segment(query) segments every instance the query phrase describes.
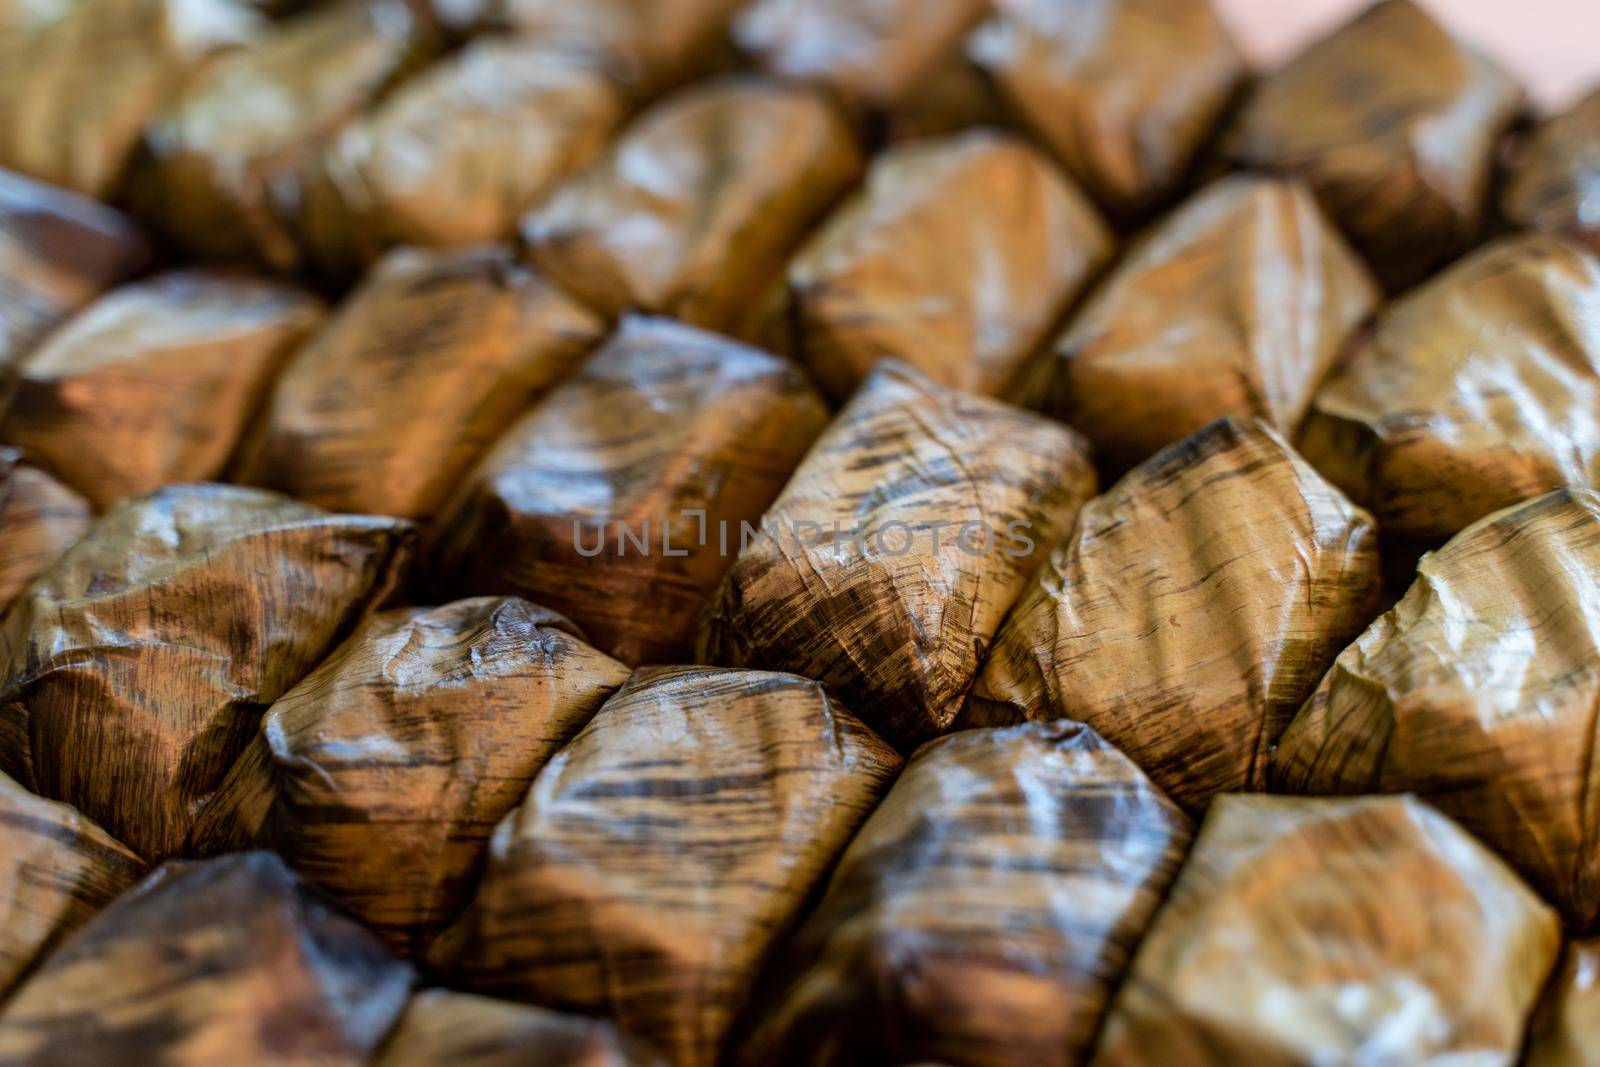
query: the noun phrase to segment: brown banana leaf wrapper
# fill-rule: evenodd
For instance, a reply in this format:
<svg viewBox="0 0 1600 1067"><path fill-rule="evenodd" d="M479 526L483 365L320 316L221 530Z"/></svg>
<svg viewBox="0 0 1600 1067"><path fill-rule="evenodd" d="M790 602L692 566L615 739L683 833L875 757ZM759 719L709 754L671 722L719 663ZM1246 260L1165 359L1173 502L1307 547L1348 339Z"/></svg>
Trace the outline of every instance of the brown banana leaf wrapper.
<svg viewBox="0 0 1600 1067"><path fill-rule="evenodd" d="M1239 53L1208 0L1089 0L1067 4L1056 0L1017 0L1003 4L1001 13L977 31L968 45L971 58L994 80L1013 111L1050 147L1070 172L1112 216L1123 223L1136 221L1175 192L1243 81L1245 69Z"/></svg>
<svg viewBox="0 0 1600 1067"><path fill-rule="evenodd" d="M260 406L274 376L324 317L322 303L301 289L284 283L187 269L158 276L114 290L52 334L17 363L0 423L0 440L17 447L85 495L98 509L172 483L220 478Z"/></svg>
<svg viewBox="0 0 1600 1067"><path fill-rule="evenodd" d="M1262 423L1224 420L1159 454L1079 511L1077 522L1010 615L974 689L975 718L988 721L1073 719L1091 725L1188 809L1202 809L1216 793L1262 788L1271 745L1314 689L1331 661L1373 616L1381 585L1374 524Z"/></svg>
<svg viewBox="0 0 1600 1067"><path fill-rule="evenodd" d="M381 261L277 381L262 420L245 445L235 471L236 480L267 486L332 510L430 518L443 506L484 451L537 399L572 370L599 339L605 326L596 315L550 286L500 248L481 247L462 251L397 250Z"/></svg>
<svg viewBox="0 0 1600 1067"><path fill-rule="evenodd" d="M1318 384L1335 363L1346 340L1377 309L1380 293L1361 261L1324 217L1306 188L1294 182L1235 175L1208 186L1140 240L1074 318L1042 363L1039 405L1090 437L1103 464L1120 473L1223 416L1258 417L1289 436L1299 427Z"/></svg>
<svg viewBox="0 0 1600 1067"><path fill-rule="evenodd" d="M189 485L167 488L112 509L16 602L0 630L4 672L0 686L0 767L43 795L69 802L148 860L171 856L183 845L196 812L255 734L263 710L302 678L392 589L415 533L404 521L367 516L335 516L269 492L223 486Z"/></svg>
<svg viewBox="0 0 1600 1067"><path fill-rule="evenodd" d="M596 165L565 183L522 221L521 232L531 261L570 292L612 317L630 309L669 315L696 326L734 333L749 332L757 304L778 280L786 260L811 228L861 174L862 160L848 123L825 98L811 91L734 78L688 89L663 101L637 119Z"/></svg>
<svg viewBox="0 0 1600 1067"><path fill-rule="evenodd" d="M304 258L296 226L301 204L326 144L384 92L427 59L439 47L432 26L419 19L405 0L339 0L285 20L255 47L223 58L200 75L145 133L143 150L130 176L128 196L136 211L191 254L210 259L260 262L280 271L297 268Z"/></svg>
<svg viewBox="0 0 1600 1067"><path fill-rule="evenodd" d="M271 853L248 853L202 863L169 863L111 904L63 944L13 998L0 1018L0 1062L21 1067L104 1064L144 1064L165 1067L268 1066L363 1067L404 1008L413 976L409 966L387 954L378 941L300 881Z"/></svg>
<svg viewBox="0 0 1600 1067"><path fill-rule="evenodd" d="M736 555L747 525L752 531L829 418L825 407L795 365L779 357L667 320L630 317L607 344L510 431L471 478L451 515L441 523L432 559L443 587L470 595L508 593L524 596L573 618L601 649L631 665L682 660L699 611Z"/></svg>
<svg viewBox="0 0 1600 1067"><path fill-rule="evenodd" d="M0 170L0 369L11 366L46 333L105 290L142 267L149 256L146 243L134 225L121 214L94 201L8 171Z"/></svg>
<svg viewBox="0 0 1600 1067"><path fill-rule="evenodd" d="M467 902L495 824L522 800L536 773L627 679L629 669L585 644L576 628L555 613L517 599L483 598L432 608L399 609L370 617L345 644L267 711L258 734L196 824L194 851L204 853L228 848L271 847L301 874L337 895L392 948L418 955Z"/></svg>
<svg viewBox="0 0 1600 1067"><path fill-rule="evenodd" d="M1340 656L1283 737L1272 763L1272 783L1279 791L1313 793L1413 792L1431 801L1497 850L1562 911L1570 927L1588 931L1600 920L1600 855L1591 830L1600 819L1600 797L1591 786L1596 729L1593 710L1600 699L1600 655L1596 575L1600 562L1600 494L1587 490L1561 490L1477 522L1419 564L1416 585Z"/></svg>
<svg viewBox="0 0 1600 1067"><path fill-rule="evenodd" d="M1258 85L1228 137L1226 152L1236 164L1297 175L1313 188L1320 201L1392 289L1413 285L1472 243L1483 227L1497 141L1523 109L1523 93L1512 77L1483 55L1454 39L1411 0L1385 0L1313 45Z"/></svg>
<svg viewBox="0 0 1600 1067"><path fill-rule="evenodd" d="M900 767L900 759L814 682L790 675L691 667L640 670L540 773L526 801L497 828L478 896L459 923L437 942L429 959L456 986L608 1018L662 1050L674 1067L711 1067L769 949L793 920Z"/></svg>
<svg viewBox="0 0 1600 1067"><path fill-rule="evenodd" d="M868 725L903 750L961 725L964 699L1001 621L1055 541L1070 528L1078 508L1095 493L1096 480L1084 442L1064 426L992 399L950 391L896 360L882 361L806 458L726 577L699 632L697 660L736 666L771 666L818 679L833 687Z"/></svg>
<svg viewBox="0 0 1600 1067"><path fill-rule="evenodd" d="M662 1060L603 1021L434 988L415 995L379 1055L372 1062L372 1067L566 1067L661 1067Z"/></svg>
<svg viewBox="0 0 1600 1067"><path fill-rule="evenodd" d="M845 400L880 358L895 356L943 384L976 392L1004 394L1077 293L1111 256L1113 239L1093 207L1046 157L1017 139L977 130L944 140L913 141L888 150L869 170L866 186L814 235L787 269L780 345L806 364L833 402Z"/></svg>
<svg viewBox="0 0 1600 1067"><path fill-rule="evenodd" d="M323 154L315 178L306 189L300 227L321 269L334 276L351 273L393 245L456 246L504 238L512 233L521 214L539 202L556 182L596 158L622 115L623 98L593 59L565 52L540 39L505 38L480 40L400 86L368 116L343 128Z"/></svg>
<svg viewBox="0 0 1600 1067"><path fill-rule="evenodd" d="M745 0L477 0L430 0L429 5L444 23L455 28L508 30L520 37L544 40L563 50L600 56L617 80L628 87L633 98L646 97L723 66L730 57L729 22Z"/></svg>
<svg viewBox="0 0 1600 1067"><path fill-rule="evenodd" d="M13 34L0 40L0 166L103 200L114 194L143 128L196 73L222 52L249 44L259 37L263 21L246 4L232 0L74 0L61 17L33 33Z"/></svg>
<svg viewBox="0 0 1600 1067"><path fill-rule="evenodd" d="M1546 989L1545 998L1530 1028L1525 1067L1587 1067L1600 1062L1600 941L1581 941L1568 944L1563 961Z"/></svg>
<svg viewBox="0 0 1600 1067"><path fill-rule="evenodd" d="M1059 722L960 732L924 745L845 851L825 899L779 956L749 1014L753 1024L740 1061L748 1067L878 1067L930 1057L961 1067L1073 1067L1087 1056L1102 1009L1181 861L1192 832L1190 822L1127 758L1080 724Z"/></svg>
<svg viewBox="0 0 1600 1067"><path fill-rule="evenodd" d="M1165 904L1144 939L1107 1017L1094 1067L1143 1064L1284 1067L1333 1063L1513 1063L1519 1054L1526 1019L1560 948L1556 916L1503 863L1447 818L1410 796L1327 800L1230 795L1215 802Z"/></svg>
<svg viewBox="0 0 1600 1067"><path fill-rule="evenodd" d="M989 0L894 0L866 3L856 0L758 0L740 13L734 24L734 39L743 51L771 75L816 83L831 89L848 104L866 111L891 111L916 94L921 84L955 63L966 36L989 12Z"/></svg>
<svg viewBox="0 0 1600 1067"><path fill-rule="evenodd" d="M1505 215L1520 227L1572 236L1600 255L1600 91L1596 91L1566 111L1542 122L1515 150L1512 172L1502 191L1502 205Z"/></svg>
<svg viewBox="0 0 1600 1067"><path fill-rule="evenodd" d="M1332 480L1372 511L1386 535L1435 546L1485 515L1562 486L1600 486L1600 260L1566 239L1536 234L1497 241L1396 302L1318 390L1300 436L1301 451Z"/></svg>
<svg viewBox="0 0 1600 1067"><path fill-rule="evenodd" d="M14 449L0 448L0 614L44 571L81 538L91 525L92 513L88 502L46 473L22 462L21 454Z"/></svg>
<svg viewBox="0 0 1600 1067"><path fill-rule="evenodd" d="M5 996L64 936L84 924L95 912L145 874L143 861L69 806L41 799L0 773L0 996Z"/></svg>

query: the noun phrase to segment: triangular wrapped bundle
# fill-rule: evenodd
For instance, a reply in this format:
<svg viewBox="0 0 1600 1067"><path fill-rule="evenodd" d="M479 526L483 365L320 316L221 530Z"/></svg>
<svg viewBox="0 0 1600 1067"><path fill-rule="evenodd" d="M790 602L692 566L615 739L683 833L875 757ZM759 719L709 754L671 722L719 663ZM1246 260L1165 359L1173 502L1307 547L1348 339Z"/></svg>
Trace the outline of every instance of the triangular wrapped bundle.
<svg viewBox="0 0 1600 1067"><path fill-rule="evenodd" d="M62 1064L145 1064L166 1067L267 1066L363 1067L404 1009L414 974L406 964L388 955L377 940L299 880L271 853L248 853L207 862L166 864L72 935L19 990L0 1015L0 1062L19 1067L51 1067Z"/></svg>
<svg viewBox="0 0 1600 1067"><path fill-rule="evenodd" d="M1563 112L1543 121L1516 147L1510 176L1501 193L1504 213L1519 226L1572 236L1600 255L1600 89Z"/></svg>
<svg viewBox="0 0 1600 1067"><path fill-rule="evenodd" d="M301 207L300 229L321 269L334 276L351 273L393 245L456 246L508 237L521 214L536 204L558 181L596 157L622 114L622 95L593 58L563 51L544 39L490 38L471 44L402 85L367 116L345 127L325 150Z"/></svg>
<svg viewBox="0 0 1600 1067"><path fill-rule="evenodd" d="M1317 386L1336 361L1349 336L1376 310L1380 293L1366 269L1299 182L1235 175L1208 186L1138 241L1075 317L1039 368L1038 404L1089 437L1101 462L1121 472L1221 417L1258 417L1288 436L1299 426Z"/></svg>
<svg viewBox="0 0 1600 1067"><path fill-rule="evenodd" d="M605 1016L661 1049L674 1067L713 1067L767 951L792 922L899 769L900 759L814 681L776 673L673 666L639 671L540 773L526 801L497 828L478 896L459 923L437 942L429 960L455 986L543 1005Z"/></svg>
<svg viewBox="0 0 1600 1067"><path fill-rule="evenodd" d="M1215 802L1166 902L1146 935L1108 1015L1093 1066L1310 1067L1328 1064L1511 1064L1518 1059L1526 1020L1559 950L1559 926L1552 911L1488 850L1431 807L1409 796L1324 800L1228 795Z"/></svg>
<svg viewBox="0 0 1600 1067"><path fill-rule="evenodd" d="M1109 214L1123 223L1136 220L1171 196L1178 188L1243 81L1244 62L1209 0L1089 0L1065 4L1058 0L1013 0L975 34L968 47L973 60L993 78L1007 102Z"/></svg>
<svg viewBox="0 0 1600 1067"><path fill-rule="evenodd" d="M1600 923L1600 852L1592 830L1600 821L1600 793L1592 787L1600 692L1600 495L1591 490L1561 490L1484 519L1420 562L1416 584L1342 654L1283 736L1272 762L1272 785L1282 791L1309 793L1413 792L1429 800L1500 852L1581 931Z"/></svg>
<svg viewBox="0 0 1600 1067"><path fill-rule="evenodd" d="M136 227L121 214L97 202L5 170L0 170L0 299L5 303L0 318L0 368L9 368L53 327L144 264L150 251Z"/></svg>
<svg viewBox="0 0 1600 1067"><path fill-rule="evenodd" d="M1454 38L1412 0L1383 0L1312 46L1258 84L1229 136L1226 151L1237 164L1299 176L1306 182L1387 284L1396 289L1414 284L1471 243L1483 228L1497 141L1522 110L1524 94L1513 78L1488 58Z"/></svg>
<svg viewBox="0 0 1600 1067"><path fill-rule="evenodd" d="M642 98L706 73L732 59L728 31L734 12L747 0L484 0L430 0L430 7L451 27L506 30L526 39L541 39L570 52L591 54L601 58L634 98Z"/></svg>
<svg viewBox="0 0 1600 1067"><path fill-rule="evenodd" d="M436 581L447 591L469 594L516 593L573 618L602 650L632 665L682 660L700 609L736 555L747 526L752 530L827 421L827 410L794 363L668 320L629 317L607 344L510 431L469 480L453 513L440 523L434 558Z"/></svg>
<svg viewBox="0 0 1600 1067"><path fill-rule="evenodd" d="M900 358L944 385L985 393L1005 395L1075 296L1112 254L1112 238L1094 208L1046 157L1022 141L990 131L973 131L946 139L913 141L887 150L869 169L865 188L822 225L787 268L778 344L806 364L834 402L847 397L881 357Z"/></svg>
<svg viewBox="0 0 1600 1067"><path fill-rule="evenodd" d="M431 608L398 609L372 616L321 665L268 709L258 734L197 821L191 850L203 854L228 848L271 847L304 876L334 893L393 948L418 955L466 903L495 824L522 800L535 774L627 678L628 668L591 648L568 621L547 610L517 599L483 598Z"/></svg>
<svg viewBox="0 0 1600 1067"><path fill-rule="evenodd" d="M1600 260L1571 240L1531 233L1493 243L1394 303L1317 391L1298 440L1302 451L1327 477L1373 513L1386 536L1426 546L1437 545L1483 516L1562 486L1600 486Z"/></svg>
<svg viewBox="0 0 1600 1067"><path fill-rule="evenodd" d="M662 1061L637 1042L626 1037L605 1021L433 988L415 995L371 1067L565 1067L660 1067Z"/></svg>
<svg viewBox="0 0 1600 1067"><path fill-rule="evenodd" d="M0 448L0 615L27 586L79 540L90 526L92 514L88 501L47 474L22 461L22 455L15 449Z"/></svg>
<svg viewBox="0 0 1600 1067"><path fill-rule="evenodd" d="M990 721L1072 719L1091 725L1188 809L1200 809L1216 793L1262 788L1271 745L1316 686L1330 662L1373 616L1380 584L1374 524L1260 422L1224 420L1159 454L1087 505L1003 626L973 692L974 718Z"/></svg>
<svg viewBox="0 0 1600 1067"><path fill-rule="evenodd" d="M958 732L923 746L843 854L823 902L777 957L748 1012L750 1030L737 1061L749 1067L864 1067L929 1058L960 1067L1073 1067L1087 1056L1103 1008L1183 857L1191 835L1190 821L1128 759L1082 725L1060 722Z"/></svg>
<svg viewBox="0 0 1600 1067"><path fill-rule="evenodd" d="M700 628L697 659L734 666L771 666L819 679L834 688L868 725L903 750L959 726L965 697L1001 621L1051 546L1071 525L1078 508L1095 493L1096 479L1083 441L1062 425L992 399L950 391L896 360L881 362L808 455L728 574Z"/></svg>
<svg viewBox="0 0 1600 1067"><path fill-rule="evenodd" d="M858 177L863 162L848 124L826 99L813 91L733 78L687 89L654 106L632 123L599 163L558 187L545 204L525 217L520 228L531 261L570 292L612 317L630 309L668 315L705 328L737 333L752 329L758 305L778 279L785 261L808 231Z"/></svg>
<svg viewBox="0 0 1600 1067"><path fill-rule="evenodd" d="M303 677L392 589L415 531L407 522L367 516L335 516L272 493L215 485L175 486L115 507L17 601L0 628L0 767L45 796L67 801L148 860L173 855L183 844L194 816L254 735L263 710Z"/></svg>
<svg viewBox="0 0 1600 1067"><path fill-rule="evenodd" d="M398 250L385 257L278 379L261 421L243 449L234 479L270 487L333 510L431 518L444 506L474 462L541 395L570 372L602 335L600 318L548 284L502 249L486 247L459 251Z"/></svg>
<svg viewBox="0 0 1600 1067"><path fill-rule="evenodd" d="M431 23L419 17L405 0L337 0L281 22L256 47L229 55L206 69L146 132L143 151L130 176L129 197L137 212L188 251L204 258L257 261L282 271L299 266L304 258L295 225L298 208L325 144L345 125L357 119L376 98L420 64L439 47Z"/></svg>
<svg viewBox="0 0 1600 1067"><path fill-rule="evenodd" d="M864 112L889 112L912 97L927 83L954 64L967 34L989 13L989 0L758 0L740 13L734 24L734 39L765 71L779 77L816 83L829 89L849 105Z"/></svg>
<svg viewBox="0 0 1600 1067"><path fill-rule="evenodd" d="M0 166L102 200L115 193L144 126L220 53L252 43L261 36L262 20L246 3L235 0L73 0L60 17L34 33L15 34L0 40Z"/></svg>
<svg viewBox="0 0 1600 1067"><path fill-rule="evenodd" d="M1545 998L1531 1025L1524 1067L1589 1067L1600 1062L1600 942L1591 940L1570 942L1562 960L1546 989Z"/></svg>
<svg viewBox="0 0 1600 1067"><path fill-rule="evenodd" d="M9 777L0 773L0 997L8 996L15 984L48 953L60 938L82 925L101 907L139 879L146 872L143 861L69 806L45 800L25 790Z"/></svg>
<svg viewBox="0 0 1600 1067"><path fill-rule="evenodd" d="M171 483L221 478L276 374L323 319L322 303L304 291L286 283L185 269L133 283L104 296L56 331L17 363L0 420L0 440L16 446L85 495L98 509Z"/></svg>

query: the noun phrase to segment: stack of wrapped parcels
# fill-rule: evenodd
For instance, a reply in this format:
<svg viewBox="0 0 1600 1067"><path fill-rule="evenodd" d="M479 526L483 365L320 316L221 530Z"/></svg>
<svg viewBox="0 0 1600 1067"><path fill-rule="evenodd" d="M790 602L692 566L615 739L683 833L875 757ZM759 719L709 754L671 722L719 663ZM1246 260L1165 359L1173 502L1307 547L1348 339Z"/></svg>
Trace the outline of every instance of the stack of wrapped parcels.
<svg viewBox="0 0 1600 1067"><path fill-rule="evenodd" d="M7 1067L903 1067L1600 1064L1600 657L1600 95L1541 118L1508 73L1408 0L1383 0L1276 70L1250 71L1205 0L0 0L0 1065Z"/></svg>

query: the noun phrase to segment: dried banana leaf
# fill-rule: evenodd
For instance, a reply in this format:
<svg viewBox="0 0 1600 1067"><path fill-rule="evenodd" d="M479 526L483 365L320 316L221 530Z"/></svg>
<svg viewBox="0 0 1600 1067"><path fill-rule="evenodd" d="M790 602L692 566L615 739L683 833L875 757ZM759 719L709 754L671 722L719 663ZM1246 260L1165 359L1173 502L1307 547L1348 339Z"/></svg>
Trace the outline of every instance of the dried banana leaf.
<svg viewBox="0 0 1600 1067"><path fill-rule="evenodd" d="M1111 256L1112 238L1093 207L1047 158L1019 140L980 130L944 140L914 141L889 150L869 170L866 186L811 238L788 268L781 345L804 362L835 402L848 397L880 357L898 357L944 385L1003 395L1075 295Z"/></svg>
<svg viewBox="0 0 1600 1067"><path fill-rule="evenodd" d="M392 588L415 531L404 521L365 516L335 516L272 493L212 484L167 488L112 509L18 600L0 628L0 767L43 795L70 803L148 860L170 856L182 846L195 813L252 738L263 710L303 677Z"/></svg>
<svg viewBox="0 0 1600 1067"><path fill-rule="evenodd" d="M602 650L632 665L680 661L693 632L696 614L736 555L747 523L752 529L827 422L827 410L794 364L718 336L665 320L630 317L602 350L511 430L473 475L452 513L442 523L433 557L437 579L445 589L468 594L510 593L527 597L574 619Z"/></svg>
<svg viewBox="0 0 1600 1067"><path fill-rule="evenodd" d="M726 577L699 632L697 659L734 666L771 666L816 678L833 687L868 725L903 750L960 725L964 699L1000 622L1054 542L1070 528L1078 508L1094 494L1096 482L1084 442L1064 426L998 401L948 390L896 360L881 362L806 458Z"/></svg>
<svg viewBox="0 0 1600 1067"><path fill-rule="evenodd" d="M436 989L416 994L378 1056L372 1062L372 1067L621 1067L660 1067L662 1060L619 1033L611 1024L579 1015L563 1014L487 998Z"/></svg>
<svg viewBox="0 0 1600 1067"><path fill-rule="evenodd" d="M87 501L42 471L22 462L19 451L0 447L0 614L45 570L82 537L91 523L91 510Z"/></svg>
<svg viewBox="0 0 1600 1067"><path fill-rule="evenodd" d="M921 84L953 64L967 34L989 13L989 0L757 0L734 21L734 37L739 46L770 74L786 78L814 82L835 91L845 102L867 111L890 111L916 94Z"/></svg>
<svg viewBox="0 0 1600 1067"><path fill-rule="evenodd" d="M430 960L454 985L609 1018L663 1050L674 1067L711 1067L768 949L791 922L899 768L899 758L814 682L784 674L678 667L640 670L540 773L526 801L497 828L478 896L461 921L436 944Z"/></svg>
<svg viewBox="0 0 1600 1067"><path fill-rule="evenodd" d="M0 422L0 440L16 446L85 495L98 509L171 483L216 479L223 473L276 374L323 318L322 304L306 292L289 284L187 269L118 288L57 330L18 363Z"/></svg>
<svg viewBox="0 0 1600 1067"><path fill-rule="evenodd" d="M0 1062L19 1067L124 1064L170 1067L362 1067L403 1010L413 975L407 965L387 955L379 942L298 880L271 853L249 853L202 863L170 863L114 902L68 940L19 991L0 1018Z"/></svg>
<svg viewBox="0 0 1600 1067"><path fill-rule="evenodd" d="M0 773L0 997L9 994L15 984L64 936L82 925L101 907L144 875L144 862L70 807L35 796L8 777Z"/></svg>
<svg viewBox="0 0 1600 1067"><path fill-rule="evenodd" d="M785 261L811 227L858 177L863 161L844 118L820 94L744 80L728 80L688 89L653 107L633 123L598 164L560 186L544 205L526 216L520 226L530 260L582 300L614 317L629 308L670 315L693 325L730 332L748 332L754 306L778 279Z"/></svg>
<svg viewBox="0 0 1600 1067"><path fill-rule="evenodd" d="M1311 793L1413 792L1436 804L1503 855L1579 929L1592 929L1600 919L1600 855L1591 830L1600 820L1600 794L1591 787L1596 731L1594 709L1600 700L1600 583L1600 495L1590 490L1561 490L1481 520L1420 563L1416 585L1336 660L1321 685L1285 733L1272 761L1272 783L1278 790Z"/></svg>
<svg viewBox="0 0 1600 1067"><path fill-rule="evenodd" d="M294 221L325 145L379 96L438 49L430 23L420 20L406 0L339 0L283 21L255 47L223 58L198 77L146 132L143 152L129 178L129 197L137 212L192 254L213 259L257 261L283 271L299 266L304 258Z"/></svg>
<svg viewBox="0 0 1600 1067"><path fill-rule="evenodd" d="M1281 1067L1338 1064L1512 1064L1519 1054L1525 1021L1560 946L1555 916L1505 865L1445 817L1411 797L1320 800L1228 795L1214 804L1170 895L1141 945L1107 1019L1094 1067L1140 1064Z"/></svg>
<svg viewBox="0 0 1600 1067"><path fill-rule="evenodd" d="M1600 1062L1600 942L1584 941L1569 944L1562 963L1545 992L1545 998L1530 1029L1525 1067L1589 1067Z"/></svg>
<svg viewBox="0 0 1600 1067"><path fill-rule="evenodd" d="M507 29L524 38L540 38L568 51L599 56L636 97L645 97L721 66L729 50L728 29L733 14L746 0L485 0L430 0L430 5L450 26Z"/></svg>
<svg viewBox="0 0 1600 1067"><path fill-rule="evenodd" d="M1071 719L1093 726L1187 808L1200 810L1216 793L1262 788L1270 747L1316 686L1330 662L1372 616L1381 587L1374 524L1263 424L1226 419L1159 454L1081 510L1074 527L1008 618L973 692L974 716L982 721Z"/></svg>
<svg viewBox="0 0 1600 1067"><path fill-rule="evenodd" d="M1317 392L1298 442L1305 455L1336 484L1372 511L1386 535L1435 545L1487 514L1561 486L1600 486L1600 261L1570 240L1535 234L1496 242L1395 303Z"/></svg>
<svg viewBox="0 0 1600 1067"><path fill-rule="evenodd" d="M1484 221L1496 142L1523 108L1523 93L1513 78L1489 59L1453 38L1412 0L1384 0L1309 48L1258 85L1228 139L1226 151L1239 164L1298 175L1305 180L1385 282L1395 289L1415 284L1476 239Z"/></svg>
<svg viewBox="0 0 1600 1067"><path fill-rule="evenodd" d="M1516 150L1512 173L1501 194L1504 213L1517 225L1542 231L1566 234L1586 243L1594 251L1600 255L1600 91L1596 91L1563 113L1543 121Z"/></svg>
<svg viewBox="0 0 1600 1067"><path fill-rule="evenodd" d="M217 847L272 847L301 874L334 893L394 949L418 955L467 902L495 824L521 801L536 773L628 678L628 668L586 645L577 629L557 614L517 599L486 598L382 613L367 620L348 641L267 711L256 739L235 766L196 825L197 852ZM215 825L225 813L234 826Z"/></svg>
<svg viewBox="0 0 1600 1067"><path fill-rule="evenodd" d="M444 506L476 459L541 395L571 371L602 334L603 322L497 248L458 251L397 250L385 258L279 378L263 419L243 449L235 479L267 486L334 510L429 518Z"/></svg>
<svg viewBox="0 0 1600 1067"><path fill-rule="evenodd" d="M541 200L559 180L596 158L622 115L623 98L605 73L589 58L559 50L543 39L491 38L472 44L401 86L368 116L345 127L330 143L305 194L300 226L320 266L330 274L350 273L394 245L456 246L504 238L512 232L520 215Z"/></svg>
<svg viewBox="0 0 1600 1067"><path fill-rule="evenodd" d="M993 78L1012 108L1060 158L1070 173L1120 222L1137 220L1175 192L1242 82L1245 71L1241 57L1208 0L1008 0L995 18L976 33L968 46L973 60Z"/></svg>
<svg viewBox="0 0 1600 1067"><path fill-rule="evenodd" d="M1333 365L1347 339L1376 309L1381 295L1361 261L1321 213L1309 192L1296 182L1235 175L1208 186L1136 244L1072 322L1044 362L1041 406L1092 439L1099 459L1121 472L1224 416L1256 417L1292 436L1305 414L1315 389Z"/></svg>
<svg viewBox="0 0 1600 1067"><path fill-rule="evenodd" d="M748 1013L753 1025L739 1061L748 1067L877 1067L929 1057L960 1067L1069 1067L1084 1061L1107 999L1180 863L1192 833L1190 822L1127 758L1080 724L1059 722L960 732L924 745L845 851L822 903L779 957Z"/></svg>
<svg viewBox="0 0 1600 1067"><path fill-rule="evenodd" d="M233 0L76 0L61 18L33 33L11 35L0 41L0 166L103 200L114 194L143 127L181 90L194 74L222 52L250 43L259 37L263 20L244 3Z"/></svg>
<svg viewBox="0 0 1600 1067"><path fill-rule="evenodd" d="M149 253L145 242L133 224L117 212L94 201L8 171L0 170L0 369L12 365L47 332L105 290L143 266Z"/></svg>

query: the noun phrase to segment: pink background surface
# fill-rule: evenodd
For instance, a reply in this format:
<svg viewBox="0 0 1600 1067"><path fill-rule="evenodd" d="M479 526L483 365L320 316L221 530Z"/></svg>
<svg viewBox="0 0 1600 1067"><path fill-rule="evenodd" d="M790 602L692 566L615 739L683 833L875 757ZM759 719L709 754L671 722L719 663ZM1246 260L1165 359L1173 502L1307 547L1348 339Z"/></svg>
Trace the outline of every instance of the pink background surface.
<svg viewBox="0 0 1600 1067"><path fill-rule="evenodd" d="M1600 84L1600 0L1418 0L1458 35L1499 59L1522 78L1539 103L1547 108L1563 106ZM1242 45L1259 66L1275 66L1307 42L1368 6L1369 0L1213 0L1229 19Z"/></svg>

